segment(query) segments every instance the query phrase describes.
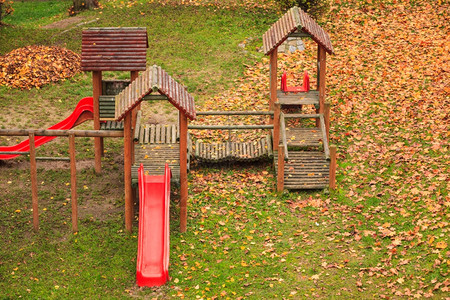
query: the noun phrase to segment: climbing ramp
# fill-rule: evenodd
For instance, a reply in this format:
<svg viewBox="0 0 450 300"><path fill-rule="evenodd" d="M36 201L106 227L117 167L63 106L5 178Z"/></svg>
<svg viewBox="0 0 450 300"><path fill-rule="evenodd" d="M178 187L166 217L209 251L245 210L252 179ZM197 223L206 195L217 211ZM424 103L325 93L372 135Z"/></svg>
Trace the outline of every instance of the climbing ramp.
<svg viewBox="0 0 450 300"><path fill-rule="evenodd" d="M198 140L195 143L195 150L193 154L197 160L201 162L214 163L244 161L250 162L265 159L270 159L273 157L272 144L272 139L270 135L267 136L255 141L241 142L230 142L230 141L219 143L203 143Z"/></svg>
<svg viewBox="0 0 450 300"><path fill-rule="evenodd" d="M289 190L306 189L322 189L329 186L330 157L324 119L322 114L282 114L280 116L280 123L281 141L284 146L288 150L286 155L287 160L284 165L284 188ZM286 127L285 118L310 119L317 119L321 127ZM274 155L274 161L275 169L278 173L278 151Z"/></svg>

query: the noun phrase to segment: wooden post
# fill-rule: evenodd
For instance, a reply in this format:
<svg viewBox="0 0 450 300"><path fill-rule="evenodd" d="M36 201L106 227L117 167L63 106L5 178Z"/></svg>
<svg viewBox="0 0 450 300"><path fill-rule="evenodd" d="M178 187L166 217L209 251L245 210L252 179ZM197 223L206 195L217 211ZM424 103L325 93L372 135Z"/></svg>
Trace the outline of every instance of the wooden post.
<svg viewBox="0 0 450 300"><path fill-rule="evenodd" d="M325 87L326 81L325 83L326 69L326 53L325 48L319 45L319 58L318 56L319 64L319 113L324 113L325 97Z"/></svg>
<svg viewBox="0 0 450 300"><path fill-rule="evenodd" d="M71 198L72 220L72 231L74 232L78 232L78 217L77 194L77 190L76 169L75 142L75 138L74 134L70 134L69 137L69 153L70 159L71 181Z"/></svg>
<svg viewBox="0 0 450 300"><path fill-rule="evenodd" d="M180 232L186 232L187 226L187 205L188 193L187 170L187 140L188 126L188 122L187 118L185 114L181 112L179 115L179 123L180 137L179 141L180 153Z"/></svg>
<svg viewBox="0 0 450 300"><path fill-rule="evenodd" d="M94 130L100 130L100 123L99 102L99 97L102 93L102 71L93 71L93 98L94 126ZM99 175L101 172L101 158L103 155L103 137L95 137L94 140L95 165L95 172Z"/></svg>
<svg viewBox="0 0 450 300"><path fill-rule="evenodd" d="M274 103L274 122L273 127L274 125L273 132L273 151L276 151L279 147L280 127L280 117L281 105L279 102L275 102L277 103Z"/></svg>
<svg viewBox="0 0 450 300"><path fill-rule="evenodd" d="M326 129L326 133L328 142L330 143L329 131L330 125L330 104L329 102L325 102L324 113L324 121Z"/></svg>
<svg viewBox="0 0 450 300"><path fill-rule="evenodd" d="M334 190L336 187L336 169L337 165L336 158L336 154L337 148L336 150L336 145L331 145L330 148L330 162L329 185L330 189Z"/></svg>
<svg viewBox="0 0 450 300"><path fill-rule="evenodd" d="M134 138L134 132L136 129L137 112L140 110L140 104L132 110L132 135ZM130 78L131 76L131 84L139 75L139 71L131 71ZM135 155L134 154L134 144L131 148L132 154L131 152L132 160L132 164L134 164ZM133 201L135 200L135 192L132 194L134 194Z"/></svg>
<svg viewBox="0 0 450 300"><path fill-rule="evenodd" d="M39 221L38 202L37 179L37 167L36 163L35 140L35 135L32 133L29 134L30 156L30 166L31 180L32 200L33 218L33 222L34 230L37 231L39 230Z"/></svg>
<svg viewBox="0 0 450 300"><path fill-rule="evenodd" d="M277 48L275 48L270 54L270 97L269 110L274 110L274 105L277 101ZM272 118L270 118L271 122L269 123L272 123Z"/></svg>
<svg viewBox="0 0 450 300"><path fill-rule="evenodd" d="M284 152L285 150L283 145L282 147L278 147L278 160L277 179L277 192L282 192L284 189L284 171L285 165L284 156Z"/></svg>
<svg viewBox="0 0 450 300"><path fill-rule="evenodd" d="M124 121L124 174L125 196L125 224L126 230L130 233L132 232L133 212L133 203L132 180L131 176L132 156L132 151L131 149L133 145L132 134L132 116L130 112L125 115Z"/></svg>

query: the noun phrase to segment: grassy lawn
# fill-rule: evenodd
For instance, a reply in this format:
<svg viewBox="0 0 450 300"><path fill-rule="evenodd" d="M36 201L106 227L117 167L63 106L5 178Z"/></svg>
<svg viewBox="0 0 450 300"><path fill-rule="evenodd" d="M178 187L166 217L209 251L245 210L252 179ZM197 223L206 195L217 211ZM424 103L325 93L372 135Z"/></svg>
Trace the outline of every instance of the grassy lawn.
<svg viewBox="0 0 450 300"><path fill-rule="evenodd" d="M449 154L448 141L449 81L446 33L449 4L443 1L433 7L424 0L398 4L390 1L347 1L334 1L329 12L320 22L330 34L336 53L327 60L327 99L332 103L331 140L338 145L338 187L335 191L289 192L276 195L274 172L270 162L249 165L209 166L193 165L189 176L188 231L182 235L178 230L178 190L173 188L171 208L170 282L159 288L138 288L135 283L137 231L126 235L123 224L123 171L122 140L106 139L102 176L93 174L93 141L87 138L76 139L80 225L78 234L71 234L70 169L65 162L38 162L40 232L32 232L31 192L28 157L0 163L0 294L2 299L121 298L249 299L372 298L426 298L445 299L448 295L449 233ZM149 38L148 63L161 65L196 96L197 110L232 109L265 109L268 98L268 60L256 49L262 45L261 36L279 16L278 12L266 1L145 1L104 1L101 9L81 13L75 23L65 20L70 1L14 1L15 13L4 20L9 25L0 28L0 56L19 47L36 44L62 46L79 53L81 49L81 31L83 27L141 26L147 28ZM21 90L0 86L0 128L46 128L67 116L80 98L91 95L91 75L80 73L70 79L37 89ZM299 79L304 69L312 69L316 48L307 41L307 51L280 56L280 69L291 70ZM68 140L59 139L39 148L38 156L67 156ZM16 138L0 137L0 145L16 144ZM110 72L105 77L125 78L129 76ZM254 37L244 50L237 44Z"/></svg>

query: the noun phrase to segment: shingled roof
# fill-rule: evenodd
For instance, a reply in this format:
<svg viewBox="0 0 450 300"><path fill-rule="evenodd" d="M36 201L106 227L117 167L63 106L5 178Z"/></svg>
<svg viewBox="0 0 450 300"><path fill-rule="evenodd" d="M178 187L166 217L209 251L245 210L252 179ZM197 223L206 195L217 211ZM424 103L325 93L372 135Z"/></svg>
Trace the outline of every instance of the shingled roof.
<svg viewBox="0 0 450 300"><path fill-rule="evenodd" d="M90 28L82 31L82 54L81 67L82 71L142 71L146 70L146 54L148 46L147 28L135 27L117 28Z"/></svg>
<svg viewBox="0 0 450 300"><path fill-rule="evenodd" d="M144 97L154 92L158 92L162 95L165 95L172 104L179 110L185 114L189 119L194 120L196 116L194 97L188 93L185 87L180 84L164 71L161 67L155 65L145 71L119 94L115 98L116 103L115 108L115 117L116 121L122 120L125 116L128 113L142 101Z"/></svg>
<svg viewBox="0 0 450 300"><path fill-rule="evenodd" d="M329 54L333 54L333 48L329 36L309 15L296 6L292 8L275 23L271 27L263 36L263 45L265 54L268 55L288 38L289 34L296 32L303 32L309 34L313 40L325 48L325 49Z"/></svg>

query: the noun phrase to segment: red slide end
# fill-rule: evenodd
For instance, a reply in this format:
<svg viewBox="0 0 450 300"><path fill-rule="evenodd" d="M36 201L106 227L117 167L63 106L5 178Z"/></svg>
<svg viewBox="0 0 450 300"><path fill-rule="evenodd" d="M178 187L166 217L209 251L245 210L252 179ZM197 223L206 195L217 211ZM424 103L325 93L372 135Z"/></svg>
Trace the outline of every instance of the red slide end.
<svg viewBox="0 0 450 300"><path fill-rule="evenodd" d="M170 189L171 171L166 163L164 175L155 176L145 175L143 166L141 163L138 173L139 195L139 232L137 262L136 278L138 286L160 286L166 283L169 279L168 269L169 261L169 219Z"/></svg>

